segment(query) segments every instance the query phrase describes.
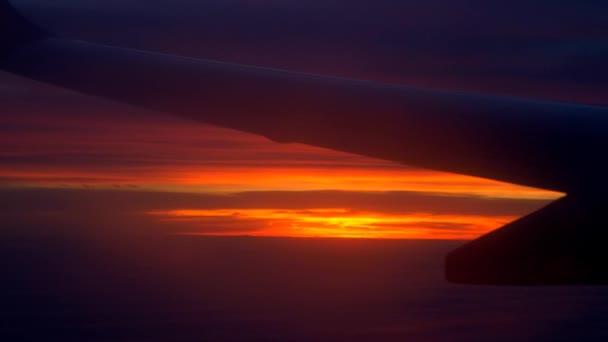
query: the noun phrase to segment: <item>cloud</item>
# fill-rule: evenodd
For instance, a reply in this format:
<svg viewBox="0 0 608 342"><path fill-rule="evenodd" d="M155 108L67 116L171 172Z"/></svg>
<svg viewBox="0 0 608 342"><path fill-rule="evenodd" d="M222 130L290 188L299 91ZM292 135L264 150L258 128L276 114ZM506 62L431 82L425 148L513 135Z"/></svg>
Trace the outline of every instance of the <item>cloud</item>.
<svg viewBox="0 0 608 342"><path fill-rule="evenodd" d="M279 191L234 193L226 194L157 192L128 190L46 189L2 188L0 202L2 206L1 213L55 212L64 210L78 212L107 211L108 207L120 212L138 212L179 209L280 209L301 210L324 208L348 208L355 213L369 211L387 214L429 213L438 212L449 214L500 216L519 215L538 209L549 202L545 199L524 199L490 198L474 196L463 196L410 192L367 192L345 191Z"/></svg>
<svg viewBox="0 0 608 342"><path fill-rule="evenodd" d="M339 235L380 237L403 236L438 238L447 236L469 238L542 207L547 201L538 200L490 199L482 197L457 196L404 192L387 192L367 193L336 191L284 192L258 192L223 194L199 194L152 192L120 190L10 189L0 190L0 219L3 223L5 233L42 235L49 234L119 234L195 233L306 236L332 236Z"/></svg>
<svg viewBox="0 0 608 342"><path fill-rule="evenodd" d="M0 97L5 104L0 120L0 180L3 184L66 187L107 187L121 186L170 191L225 191L235 192L269 190L313 190L326 189L379 191L400 190L482 194L501 197L551 197L550 193L476 178L453 175L412 168L395 163L296 144L278 144L261 137L193 122L167 115L142 111L131 107L32 84L19 100L2 93ZM26 81L18 81L14 88L19 88Z"/></svg>
<svg viewBox="0 0 608 342"><path fill-rule="evenodd" d="M262 209L307 210L319 206L325 208L348 208L355 213L371 212L391 215L427 212L464 215L511 216L526 213L558 195L478 179L435 173L377 160L305 146L274 144L263 138L209 126L59 90L0 73L0 182L6 186L50 187L49 193L39 190L31 192L49 199L44 203L32 198L19 202L20 195L13 193L4 215L32 227L55 222L54 227L99 226L128 226L164 230L167 224L133 212L187 208L210 209ZM28 0L19 4L35 21L67 35L124 46L352 77L399 83L471 89L530 96L547 94L554 98L601 102L608 82L602 82L606 48L598 2L571 2L562 6L537 5L517 1L506 7L496 2L469 1L467 6L440 1L376 2L371 8L367 2L324 1L302 2L271 1L263 4L242 6L238 2L162 1L65 1L47 2ZM227 232L237 224L228 217L206 222ZM240 231L259 231L260 220L240 221ZM48 208L71 215L44 222ZM232 196L217 196L208 192L231 192ZM427 226L435 230L445 223L434 223ZM62 188L85 188L81 191L56 190ZM116 192L90 190L117 188ZM31 225L24 218L33 212ZM345 190L324 192L312 191L322 189ZM531 202L520 198L544 198ZM189 191L201 194L170 194ZM562 25L552 25L559 18Z"/></svg>

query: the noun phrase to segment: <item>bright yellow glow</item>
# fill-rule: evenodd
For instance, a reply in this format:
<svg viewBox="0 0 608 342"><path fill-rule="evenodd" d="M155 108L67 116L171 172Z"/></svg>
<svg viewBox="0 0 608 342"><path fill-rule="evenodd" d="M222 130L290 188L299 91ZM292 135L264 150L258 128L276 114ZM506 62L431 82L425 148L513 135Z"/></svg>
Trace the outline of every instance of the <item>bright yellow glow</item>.
<svg viewBox="0 0 608 342"><path fill-rule="evenodd" d="M186 223L203 226L206 219L222 219L230 222L241 221L254 221L263 223L263 228L252 231L238 231L211 233L188 232L183 234L204 235L244 235L267 236L320 237L377 238L451 239L471 239L518 218L513 216L504 216L494 217L471 215L438 215L426 213L415 213L407 215L392 215L370 212L356 212L343 208L318 208L302 210L264 209L228 209L206 210L188 209L148 212L148 214L156 216L165 221Z"/></svg>
<svg viewBox="0 0 608 342"><path fill-rule="evenodd" d="M57 129L7 132L0 136L3 149L0 154L9 158L0 170L0 187L22 187L99 190L196 193L205 195L236 194L251 192L303 192L317 190L339 190L358 196L364 192L383 193L397 191L464 197L479 197L490 200L501 198L520 200L533 199L554 200L563 194L479 178L407 167L391 162L297 144L276 144L258 136L177 120L127 120L118 125L115 120L100 121L103 115L95 116L95 126L87 116L75 115L64 121L48 120L48 115L30 117L29 122L25 114L5 116L8 122L44 123ZM300 236L456 239L470 239L513 220L518 216L499 216L479 210L475 214L457 214L462 207L451 209L440 199L434 205L431 200L423 206L428 212L397 214L375 212L384 210L366 202L351 208L348 203L318 201L318 206L336 206L340 208L293 209L286 193L286 202L281 204L282 209L272 208L279 201L263 202L269 197L261 195L253 207L266 209L170 210L148 213L160 221L169 222L167 228L190 234ZM195 199L192 203L166 203L166 209L186 206L198 207ZM464 212L474 213L476 208L464 208ZM232 206L248 206L241 201ZM516 215L519 209L505 212ZM47 156L60 156L56 160ZM95 132L88 130L94 125ZM301 200L296 208L303 205Z"/></svg>

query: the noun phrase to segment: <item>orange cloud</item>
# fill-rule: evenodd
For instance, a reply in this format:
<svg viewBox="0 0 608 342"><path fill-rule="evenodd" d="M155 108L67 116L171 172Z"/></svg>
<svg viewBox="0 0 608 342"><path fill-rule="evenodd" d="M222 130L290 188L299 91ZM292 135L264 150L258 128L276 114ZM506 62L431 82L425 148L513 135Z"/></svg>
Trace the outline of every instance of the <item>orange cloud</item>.
<svg viewBox="0 0 608 342"><path fill-rule="evenodd" d="M157 216L161 221L194 226L207 224L206 219L231 221L235 222L255 220L262 222L262 229L251 231L237 231L208 233L188 232L182 234L197 235L240 235L263 236L320 237L375 238L443 239L471 239L516 219L516 216L449 215L426 213L416 213L404 215L399 215L374 212L355 212L346 208L315 208L304 210L266 209L184 209L148 212L149 215Z"/></svg>
<svg viewBox="0 0 608 342"><path fill-rule="evenodd" d="M0 155L4 160L0 175L5 184L26 186L65 187L135 187L152 191L189 192L232 192L278 190L299 191L328 189L354 191L415 191L479 195L492 197L556 199L560 194L477 178L413 168L386 161L297 144L278 144L257 136L168 117L149 115L141 116L114 110L115 114L98 115L93 122L91 117L73 114L61 120L49 120L47 115L25 114L5 118L7 125L21 127L3 132L0 138L3 148Z"/></svg>
<svg viewBox="0 0 608 342"><path fill-rule="evenodd" d="M428 210L395 215L397 205L391 204L391 213L377 209L379 205L366 209L349 207L345 198L334 197L328 206L302 206L308 200L300 199L297 209L287 200L277 209L277 198L271 199L276 207L263 207L269 197L256 199L263 201L256 208L239 206L205 208L184 204L148 211L154 219L175 224L175 231L197 232L196 227L204 225L206 233L218 226L214 234L242 234L257 235L469 239L517 218L516 214L490 215L481 212L476 214L463 207L467 196L475 196L489 199L548 200L558 198L561 194L483 179L414 168L385 161L298 144L278 144L261 137L163 116L125 112L124 108L117 109L108 104L95 103L80 107L64 106L50 121L48 112L40 115L34 111L0 118L6 129L0 132L0 156L2 163L0 170L0 185L11 188L33 188L105 190L109 189L156 193L231 194L253 192L276 192L278 197L291 197L286 193L307 192L318 190L337 190L352 194L392 192L435 193L436 199L427 199ZM449 205L440 200L441 195L462 198ZM317 203L324 198L323 194L314 194L307 203ZM80 116L82 108L99 112Z"/></svg>

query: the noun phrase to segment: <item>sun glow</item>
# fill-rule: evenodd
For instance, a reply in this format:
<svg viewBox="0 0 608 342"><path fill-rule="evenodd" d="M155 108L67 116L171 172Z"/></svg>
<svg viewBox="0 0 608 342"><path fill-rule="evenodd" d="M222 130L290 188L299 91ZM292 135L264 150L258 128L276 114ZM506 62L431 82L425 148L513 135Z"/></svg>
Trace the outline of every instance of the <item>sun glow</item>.
<svg viewBox="0 0 608 342"><path fill-rule="evenodd" d="M317 208L302 210L266 209L216 209L208 210L187 209L147 212L165 222L186 224L194 230L176 233L191 235L241 235L264 236L321 237L378 238L442 239L471 239L518 218L513 216L504 216L494 217L470 215L439 215L427 213L416 213L405 215L393 215L371 212L359 212L343 208ZM254 222L262 225L262 228L254 231L240 230L228 232L196 232L196 225L205 226L210 220L232 222Z"/></svg>
<svg viewBox="0 0 608 342"><path fill-rule="evenodd" d="M145 224L160 224L169 231L187 234L290 236L314 237L469 239L496 228L536 209L563 194L473 177L408 167L391 162L297 144L278 144L258 136L169 118L165 116L141 118L110 110L111 115L100 109L99 115L87 116L80 113L81 108L72 108L73 112L62 120L36 111L7 115L0 120L9 127L24 127L24 130L8 131L0 135L0 157L7 159L0 171L0 187L21 191L43 189L60 193L74 191L81 197L99 197L98 212L105 206L108 212L147 212ZM133 200L113 201L106 192L115 192ZM76 215L80 215L81 202L72 204L78 208ZM498 205L509 210L497 210Z"/></svg>
<svg viewBox="0 0 608 342"><path fill-rule="evenodd" d="M320 190L369 191L408 191L450 194L461 194L499 198L544 199L550 200L562 197L560 193L474 177L427 170L338 169L314 168L270 168L258 167L231 169L231 168L212 167L205 170L187 170L176 167L171 170L151 169L117 175L94 172L59 171L55 170L22 171L0 170L0 178L21 178L13 183L23 186L46 187L83 188L83 184L92 189L120 188L125 189L172 192L207 193L225 193L251 191L303 191Z"/></svg>

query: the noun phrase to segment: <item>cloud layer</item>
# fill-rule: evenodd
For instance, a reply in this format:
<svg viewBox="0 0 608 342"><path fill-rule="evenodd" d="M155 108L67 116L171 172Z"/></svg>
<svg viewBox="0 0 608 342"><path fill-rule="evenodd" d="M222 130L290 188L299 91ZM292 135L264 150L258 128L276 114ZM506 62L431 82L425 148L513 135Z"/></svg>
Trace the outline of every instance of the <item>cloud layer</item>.
<svg viewBox="0 0 608 342"><path fill-rule="evenodd" d="M216 194L170 193L121 190L22 189L2 189L0 214L6 234L43 236L48 234L89 235L189 234L291 236L311 237L316 236L390 238L470 239L544 206L547 200L502 199L468 196L449 196L429 193L407 192L304 191L296 192L287 191Z"/></svg>

